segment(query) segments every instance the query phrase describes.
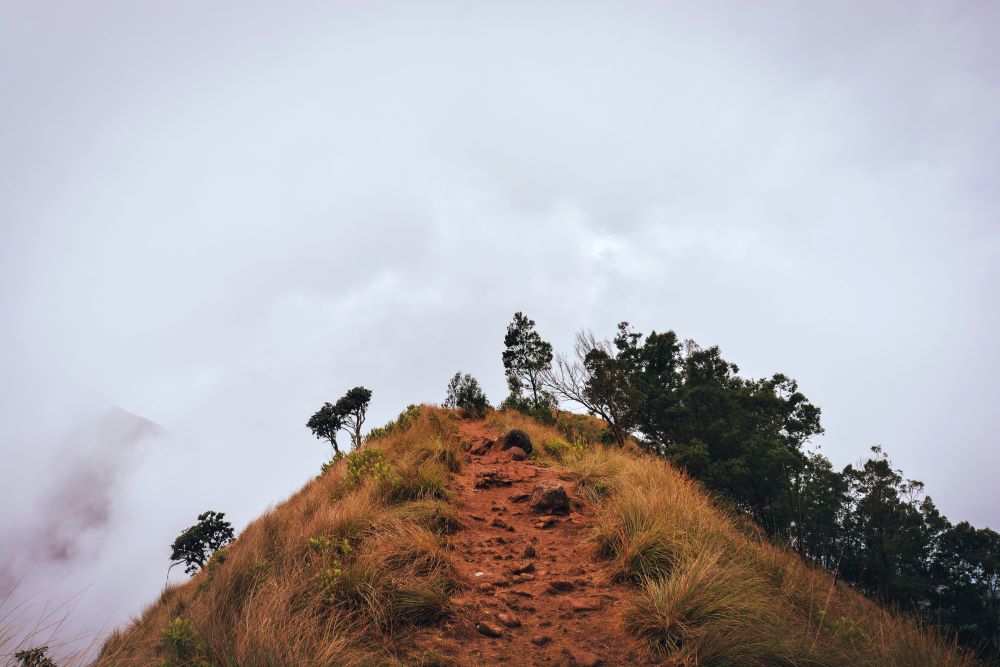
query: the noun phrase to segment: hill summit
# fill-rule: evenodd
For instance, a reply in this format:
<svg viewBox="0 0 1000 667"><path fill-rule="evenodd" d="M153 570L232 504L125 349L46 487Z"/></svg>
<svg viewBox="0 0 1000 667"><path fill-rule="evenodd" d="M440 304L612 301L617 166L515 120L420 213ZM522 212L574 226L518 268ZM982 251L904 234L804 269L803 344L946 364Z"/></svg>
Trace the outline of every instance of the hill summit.
<svg viewBox="0 0 1000 667"><path fill-rule="evenodd" d="M250 524L232 544L216 552L201 571L183 584L171 586L130 625L112 634L101 651L97 665L229 666L320 665L873 665L973 665L973 659L915 623L868 600L824 570L807 565L792 551L772 544L750 522L711 499L698 484L660 458L642 452L633 444L603 444L604 421L560 411L548 425L512 410L491 412L483 419L463 419L457 410L412 405L391 423L372 432L361 446L338 458L288 500Z"/></svg>

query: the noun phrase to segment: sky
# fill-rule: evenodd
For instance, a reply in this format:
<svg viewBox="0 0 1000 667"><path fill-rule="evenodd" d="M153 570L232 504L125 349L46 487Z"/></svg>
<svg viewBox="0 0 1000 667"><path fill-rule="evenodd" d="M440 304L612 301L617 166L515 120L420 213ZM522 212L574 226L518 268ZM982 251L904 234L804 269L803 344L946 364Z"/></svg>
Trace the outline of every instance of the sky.
<svg viewBox="0 0 1000 667"><path fill-rule="evenodd" d="M330 451L303 426L313 410L359 383L374 389L368 425L383 424L410 403L442 401L448 378L458 370L475 374L496 404L506 393L500 356L505 325L522 309L557 350L569 351L581 327L609 337L620 320L717 346L750 377L786 372L822 411L826 433L812 442L840 468L881 444L907 477L920 479L945 515L1000 530L999 448L1000 314L1000 70L995 49L1000 7L989 3L322 2L20 3L0 0L0 436L5 484L0 485L0 577L22 617L69 608L63 631L80 638L125 621L163 587L170 541L204 509L220 510L239 528L315 476Z"/></svg>

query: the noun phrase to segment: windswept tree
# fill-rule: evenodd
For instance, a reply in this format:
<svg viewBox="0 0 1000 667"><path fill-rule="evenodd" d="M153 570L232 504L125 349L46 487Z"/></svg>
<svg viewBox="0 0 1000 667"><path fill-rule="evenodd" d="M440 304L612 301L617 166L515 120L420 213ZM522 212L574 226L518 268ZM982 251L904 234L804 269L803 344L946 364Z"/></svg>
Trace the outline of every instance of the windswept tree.
<svg viewBox="0 0 1000 667"><path fill-rule="evenodd" d="M535 329L535 322L527 317L521 312L516 312L512 321L508 327L504 340L505 349L501 355L510 392L507 404L536 410L555 407L554 397L545 388L543 380L550 368L553 358L552 345L542 339Z"/></svg>
<svg viewBox="0 0 1000 667"><path fill-rule="evenodd" d="M234 538L234 531L230 523L224 520L225 514L220 512L208 511L198 515L198 523L185 530L177 537L172 545L171 559L172 563L170 567L180 564L185 564L185 572L192 575L203 567L213 552L231 542Z"/></svg>
<svg viewBox="0 0 1000 667"><path fill-rule="evenodd" d="M361 386L351 389L334 404L327 402L310 418L306 425L318 439L329 440L336 456L341 453L336 439L339 431L343 430L349 434L353 446L357 447L362 441L361 432L373 391Z"/></svg>
<svg viewBox="0 0 1000 667"><path fill-rule="evenodd" d="M336 438L338 433L343 425L343 417L337 411L333 404L326 402L317 412L312 415L306 425L318 439L329 441L334 450L335 455L340 453L339 447Z"/></svg>
<svg viewBox="0 0 1000 667"><path fill-rule="evenodd" d="M470 374L462 374L459 370L448 383L446 399L443 405L448 408L459 408L465 418L483 418L491 406L478 381Z"/></svg>
<svg viewBox="0 0 1000 667"><path fill-rule="evenodd" d="M361 431L372 395L372 391L362 386L358 386L351 389L342 397L338 400L334 407L336 413L342 417L342 428L350 434L353 446L357 447L362 443Z"/></svg>
<svg viewBox="0 0 1000 667"><path fill-rule="evenodd" d="M542 375L542 384L560 398L579 404L592 414L606 421L617 444L624 447L626 439L636 427L637 390L630 378L631 365L628 359L620 356L616 347L606 340L598 340L590 331L582 331L577 334L574 348L575 358L569 358L563 355L556 357L554 366ZM623 322L619 326L620 332L628 333L628 324Z"/></svg>

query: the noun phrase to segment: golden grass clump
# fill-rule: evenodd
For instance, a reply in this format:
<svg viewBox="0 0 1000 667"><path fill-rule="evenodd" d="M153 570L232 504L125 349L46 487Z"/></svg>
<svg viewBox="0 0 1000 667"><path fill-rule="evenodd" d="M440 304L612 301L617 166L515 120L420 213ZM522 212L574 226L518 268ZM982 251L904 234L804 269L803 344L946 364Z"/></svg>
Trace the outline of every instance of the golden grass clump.
<svg viewBox="0 0 1000 667"><path fill-rule="evenodd" d="M834 579L831 573L804 564L793 551L768 543L758 531L744 530L742 517L732 516L709 498L698 484L662 460L611 447L593 447L561 468L560 477L575 482L580 493L598 503L591 533L595 556L607 566L610 576L635 585L635 593L619 619L624 630L644 640L653 652L684 664L757 667L765 665L966 666L977 664L970 656L908 618L886 610Z"/></svg>
<svg viewBox="0 0 1000 667"><path fill-rule="evenodd" d="M340 458L288 500L248 525L235 542L188 582L166 588L160 598L129 625L108 637L97 665L178 664L251 667L282 664L313 665L389 664L405 658L409 646L403 641L410 627L438 620L451 612L450 598L458 586L458 577L443 537L462 526L447 501L450 473L458 469L460 446L457 426L448 412L425 406L407 411L404 426L386 429L358 449L358 456L375 450L381 467L350 466L350 456Z"/></svg>

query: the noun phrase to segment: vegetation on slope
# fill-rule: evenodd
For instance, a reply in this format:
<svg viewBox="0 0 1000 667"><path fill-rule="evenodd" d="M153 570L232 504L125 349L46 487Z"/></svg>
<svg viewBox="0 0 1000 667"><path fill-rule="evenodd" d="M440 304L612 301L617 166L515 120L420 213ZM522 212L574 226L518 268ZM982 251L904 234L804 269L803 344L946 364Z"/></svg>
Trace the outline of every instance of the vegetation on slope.
<svg viewBox="0 0 1000 667"><path fill-rule="evenodd" d="M447 656L411 655L413 633L451 613L451 595L464 584L457 577L447 537L462 525L450 503L449 473L460 465L462 438L459 412L427 407L410 409L352 453L342 457L290 499L256 521L185 584L170 587L136 621L107 640L98 665L337 665L447 663ZM534 463L550 467L598 508L589 550L581 551L631 591L625 613L608 621L606 632L628 632L645 640L651 653L679 665L970 665L971 659L933 634L862 597L821 569L808 567L793 552L776 547L740 517L725 514L689 477L631 445L625 449L601 444L602 422L584 416L559 413L556 425L546 425L515 411L492 412L485 423L497 434L516 427L526 431L535 443Z"/></svg>
<svg viewBox="0 0 1000 667"><path fill-rule="evenodd" d="M449 470L457 466L458 430L446 413L433 410L409 410L356 451L343 457L287 501L249 525L234 543L215 554L207 566L184 585L170 586L132 625L108 638L97 664L102 665L318 665L387 664L405 647L403 640L413 626L434 621L449 612L449 597L458 585L444 537L459 525L447 503Z"/></svg>
<svg viewBox="0 0 1000 667"><path fill-rule="evenodd" d="M611 574L634 589L633 601L616 624L622 629L647 640L650 650L677 665L892 665L973 665L976 660L929 628L919 628L913 620L878 606L821 568L808 566L792 551L777 546L742 516L724 511L694 481L666 462L640 452L634 444L624 449L593 444L600 436L577 415L559 414L556 429L516 413L497 413L491 421L500 430L517 427L531 434L543 463L557 467L562 478L575 484L578 491L600 505L592 533L593 559L609 566ZM579 445L567 443L567 434Z"/></svg>

